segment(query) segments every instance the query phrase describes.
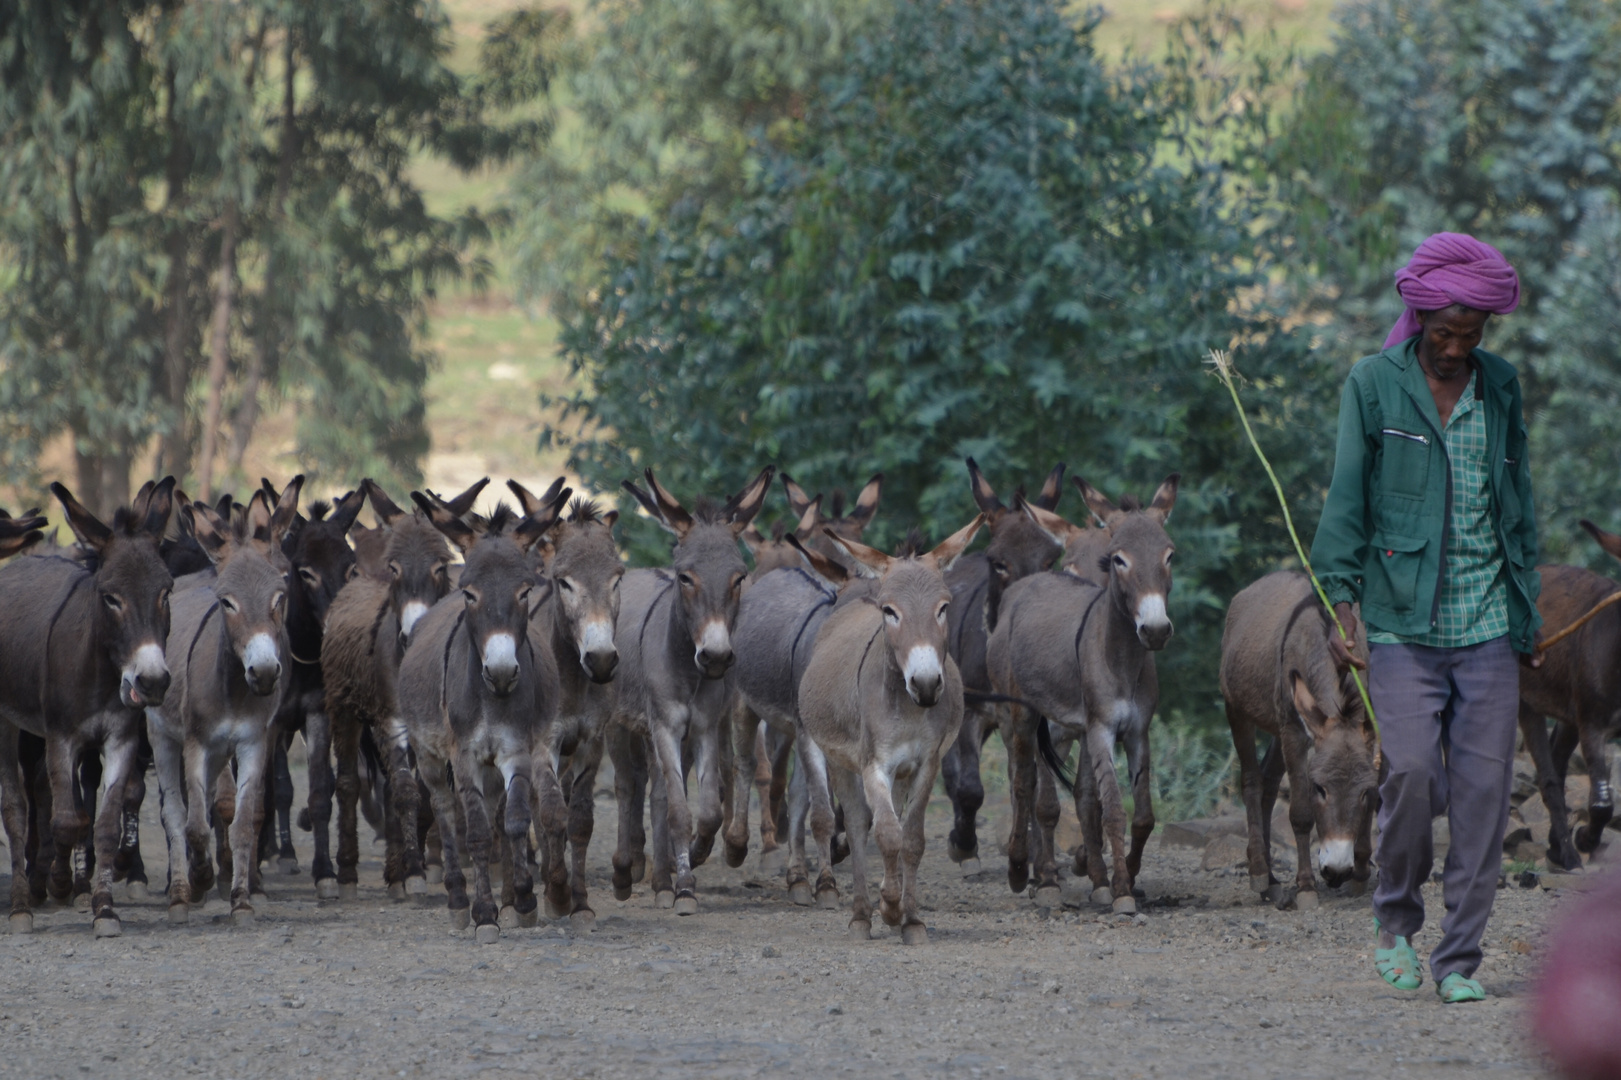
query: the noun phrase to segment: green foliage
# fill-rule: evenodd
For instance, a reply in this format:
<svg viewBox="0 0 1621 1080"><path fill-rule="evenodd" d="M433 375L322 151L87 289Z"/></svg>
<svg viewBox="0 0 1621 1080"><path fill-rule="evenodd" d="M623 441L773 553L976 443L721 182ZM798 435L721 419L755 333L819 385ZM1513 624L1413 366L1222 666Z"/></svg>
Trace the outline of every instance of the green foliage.
<svg viewBox="0 0 1621 1080"><path fill-rule="evenodd" d="M1583 515L1621 526L1617 481L1621 447L1604 432L1621 379L1616 320L1617 207L1621 192L1621 150L1614 107L1621 94L1621 15L1603 0L1364 0L1343 9L1336 47L1309 67L1299 111L1271 150L1291 213L1283 233L1296 239L1303 302L1321 312L1328 346L1346 363L1377 348L1402 308L1389 278L1423 236L1442 230L1472 232L1502 249L1522 275L1521 309L1489 325L1487 345L1519 366L1525 386L1545 559L1603 563L1574 522Z"/></svg>
<svg viewBox="0 0 1621 1080"><path fill-rule="evenodd" d="M973 515L962 458L974 455L999 486L1034 480L1059 459L1108 493L1145 495L1171 470L1185 475L1172 529L1181 553L1172 607L1179 636L1160 664L1166 705L1210 717L1222 610L1233 591L1286 556L1277 508L1202 357L1207 348L1238 343L1252 403L1301 513L1314 517L1313 490L1327 470L1335 380L1272 313L1268 253L1255 239L1267 207L1244 162L1265 122L1255 98L1235 108L1254 78L1224 71L1210 53L1229 44L1231 24L1208 20L1190 28L1162 68L1107 69L1092 50L1093 21L1076 25L1053 3L902 2L880 32L856 37L792 120L750 130L740 188L726 198L704 192L658 204L647 229L608 253L599 279L564 310L563 347L586 387L567 405L583 427L571 463L602 490L649 464L678 496L727 493L763 463L778 462L814 491L850 484L881 468L887 477L876 541L891 544L914 522L938 538ZM638 520L626 532L639 556L654 559L665 545ZM1070 515L1084 515L1071 491Z"/></svg>

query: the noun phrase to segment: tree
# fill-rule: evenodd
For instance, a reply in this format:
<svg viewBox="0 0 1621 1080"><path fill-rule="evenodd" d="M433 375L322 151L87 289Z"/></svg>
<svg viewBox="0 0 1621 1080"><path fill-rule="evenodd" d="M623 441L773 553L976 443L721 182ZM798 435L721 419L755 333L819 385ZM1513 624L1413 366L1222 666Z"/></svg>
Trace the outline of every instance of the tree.
<svg viewBox="0 0 1621 1080"><path fill-rule="evenodd" d="M1174 608L1180 638L1161 666L1169 708L1208 716L1224 599L1286 553L1277 510L1202 359L1208 347L1240 344L1254 399L1293 489L1310 507L1314 470L1326 476L1329 440L1318 426L1338 387L1313 375L1305 336L1285 331L1270 307L1267 250L1255 240L1265 193L1199 134L1211 123L1227 130L1224 154L1243 143L1254 120L1221 103L1236 95L1197 95L1212 28L1189 32L1162 68L1107 69L1092 49L1093 21L1074 24L1056 4L902 0L882 28L848 42L837 66L803 96L794 116L750 131L736 193L722 198L703 190L656 205L644 231L609 251L600 277L565 307L563 346L585 388L567 404L582 429L570 463L600 490L650 464L673 491L718 494L769 460L823 491L884 469L886 513L872 535L891 544L914 522L939 537L972 516L962 458L972 455L994 476L1037 478L1059 459L1107 492L1145 494L1173 469L1185 477L1172 529L1181 550ZM640 555L654 558L663 545L636 521L626 531Z"/></svg>

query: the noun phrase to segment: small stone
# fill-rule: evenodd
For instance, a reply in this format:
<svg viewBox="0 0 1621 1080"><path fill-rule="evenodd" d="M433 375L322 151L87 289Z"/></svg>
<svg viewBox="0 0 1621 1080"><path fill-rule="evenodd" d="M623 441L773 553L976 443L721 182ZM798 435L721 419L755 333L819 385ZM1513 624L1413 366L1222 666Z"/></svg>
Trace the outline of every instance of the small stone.
<svg viewBox="0 0 1621 1080"><path fill-rule="evenodd" d="M781 953L775 946L767 945L761 949L761 957L767 959L780 957Z"/></svg>
<svg viewBox="0 0 1621 1080"><path fill-rule="evenodd" d="M844 1010L838 1005L832 1005L826 1010L828 1015L843 1015Z"/></svg>
<svg viewBox="0 0 1621 1080"><path fill-rule="evenodd" d="M1146 914L1138 913L1132 918L1133 925L1144 926L1148 925L1150 921Z"/></svg>

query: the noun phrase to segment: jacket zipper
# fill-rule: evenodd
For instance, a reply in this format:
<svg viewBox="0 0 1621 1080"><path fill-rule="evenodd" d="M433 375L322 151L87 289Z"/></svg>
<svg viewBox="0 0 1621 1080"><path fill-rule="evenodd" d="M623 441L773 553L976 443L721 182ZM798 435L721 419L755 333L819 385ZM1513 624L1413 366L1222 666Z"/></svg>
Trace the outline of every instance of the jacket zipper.
<svg viewBox="0 0 1621 1080"><path fill-rule="evenodd" d="M1385 435L1395 436L1419 443L1428 447L1430 440L1425 436L1419 434L1411 433L1392 428L1384 428L1381 433Z"/></svg>
<svg viewBox="0 0 1621 1080"><path fill-rule="evenodd" d="M1446 502L1439 556L1437 584L1432 602L1430 629L1435 629L1438 624L1440 602L1447 572L1447 549L1451 520L1451 509L1454 495L1450 456L1440 433L1424 412L1421 404L1415 400L1420 418L1430 427L1441 450L1446 467ZM1428 440L1421 436L1398 431L1394 429L1386 429L1383 433L1399 435L1428 445Z"/></svg>

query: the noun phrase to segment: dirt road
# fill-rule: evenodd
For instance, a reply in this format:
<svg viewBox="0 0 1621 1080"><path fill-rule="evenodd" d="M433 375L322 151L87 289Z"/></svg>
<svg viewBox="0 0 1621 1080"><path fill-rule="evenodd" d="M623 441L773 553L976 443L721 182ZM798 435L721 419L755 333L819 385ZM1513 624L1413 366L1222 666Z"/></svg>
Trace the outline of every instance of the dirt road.
<svg viewBox="0 0 1621 1080"><path fill-rule="evenodd" d="M1522 1024L1538 938L1562 893L1511 886L1499 892L1480 977L1492 996L1482 1005L1441 1007L1429 982L1413 995L1389 990L1371 971L1372 923L1366 898L1328 898L1316 912L1280 912L1251 900L1242 871L1200 870L1198 853L1151 845L1141 882L1151 901L1137 919L1068 906L1045 917L1007 889L998 856L969 881L944 857L945 804L935 807L925 865L930 944L908 949L886 928L867 944L845 942L846 912L792 907L777 875L711 863L699 869L701 914L685 919L655 909L645 883L622 905L607 887L613 808L601 802L593 854L596 931L573 937L564 924L504 932L498 945L475 946L470 931L450 932L439 889L432 908L387 900L375 846L362 863L359 902L316 902L308 877L271 877L255 926L236 929L218 898L183 927L168 927L161 900L123 906L124 936L94 941L88 914L59 909L39 915L36 934L0 938L0 1077L521 1077L900 1076L1241 1078L1543 1076ZM144 855L159 883L164 862L149 798ZM1442 915L1438 887L1428 898L1432 928ZM1081 889L1066 881L1065 899L1080 902Z"/></svg>

